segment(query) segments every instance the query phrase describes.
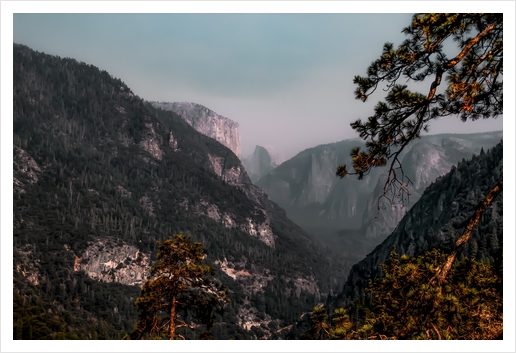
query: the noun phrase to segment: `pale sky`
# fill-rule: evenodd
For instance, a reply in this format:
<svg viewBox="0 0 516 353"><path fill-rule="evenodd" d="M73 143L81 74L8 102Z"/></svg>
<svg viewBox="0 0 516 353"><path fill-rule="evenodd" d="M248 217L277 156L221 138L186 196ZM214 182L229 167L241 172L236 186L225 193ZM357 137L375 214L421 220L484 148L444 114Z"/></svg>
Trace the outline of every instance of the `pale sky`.
<svg viewBox="0 0 516 353"><path fill-rule="evenodd" d="M15 43L25 44L35 50L63 57L70 57L96 66L123 80L135 93L146 100L195 102L203 105L239 123L243 158L253 152L255 144L273 146L287 159L307 148L358 136L348 124L358 118L366 119L372 112L373 104L383 98L381 92L372 97L370 105L354 99L353 75L364 75L369 64L380 55L384 43L389 41L398 46L405 37L400 31L410 23L412 14L331 14L14 14L13 38ZM450 132L476 132L502 129L502 118L465 124L454 118L447 118L431 126L431 133ZM424 84L420 90L426 93L429 86Z"/></svg>

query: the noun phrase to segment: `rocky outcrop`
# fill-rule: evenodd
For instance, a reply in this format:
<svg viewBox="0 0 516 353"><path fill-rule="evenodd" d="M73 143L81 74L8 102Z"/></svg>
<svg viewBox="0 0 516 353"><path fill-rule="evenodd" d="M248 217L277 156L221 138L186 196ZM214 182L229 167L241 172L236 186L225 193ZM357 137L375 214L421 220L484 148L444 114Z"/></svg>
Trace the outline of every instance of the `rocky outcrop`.
<svg viewBox="0 0 516 353"><path fill-rule="evenodd" d="M38 180L38 176L42 170L40 166L36 162L26 151L19 147L13 145L13 188L16 193L25 193L24 186L26 184L35 184Z"/></svg>
<svg viewBox="0 0 516 353"><path fill-rule="evenodd" d="M294 296L295 294L298 298L299 297L302 291L307 292L314 295L318 298L319 298L320 300L321 296L318 286L316 284L315 278L311 277L307 278L300 278L288 279L286 280L294 284L295 289Z"/></svg>
<svg viewBox="0 0 516 353"><path fill-rule="evenodd" d="M198 215L203 215L223 224L227 228L238 228L251 236L256 238L273 248L275 244L274 235L271 228L270 219L266 211L260 207L256 207L244 221L237 221L237 217L235 215L225 212L221 212L219 207L216 205L203 200L201 200L194 205L190 204L186 199L179 204L186 210L193 211L193 214Z"/></svg>
<svg viewBox="0 0 516 353"><path fill-rule="evenodd" d="M253 183L257 181L263 176L267 174L279 165L284 161L280 154L272 149L270 151L264 147L257 145L253 153L246 158L242 160L244 166L247 172Z"/></svg>
<svg viewBox="0 0 516 353"><path fill-rule="evenodd" d="M172 132L170 132L169 135L169 146L174 150L172 151L177 152L179 150L178 143L177 139L174 136Z"/></svg>
<svg viewBox="0 0 516 353"><path fill-rule="evenodd" d="M38 269L38 264L39 260L35 259L33 255L34 249L34 245L27 245L21 248L15 248L14 251L16 259L15 264L15 271L22 276L25 280L33 285L40 285L40 279L39 279L41 275Z"/></svg>
<svg viewBox="0 0 516 353"><path fill-rule="evenodd" d="M268 269L248 263L248 260L244 258L240 261L236 262L230 262L225 257L222 261L216 260L214 265L219 265L222 272L223 272L234 280L241 284L246 294L251 294L259 292L263 292L268 283L274 278L271 274L269 269Z"/></svg>
<svg viewBox="0 0 516 353"><path fill-rule="evenodd" d="M95 280L109 283L113 282L128 285L135 285L142 286L150 272L150 264L149 255L142 252L134 246L128 245L119 240L117 241L106 239L98 239L87 247L85 251L75 257L74 271L83 271L91 278Z"/></svg>
<svg viewBox="0 0 516 353"><path fill-rule="evenodd" d="M199 132L216 140L233 151L237 157L240 157L241 151L239 128L239 124L221 115L219 115L211 110L199 104L184 102L176 102L172 103L164 102L150 102L155 107L175 112Z"/></svg>
<svg viewBox="0 0 516 353"><path fill-rule="evenodd" d="M445 148L427 141L422 141L413 145L409 152L405 156L402 161L406 175L412 180L411 194L416 194L418 199L426 187L432 182L440 176L444 175L450 171L452 166L460 160L454 160L451 156L455 155L456 144L447 144ZM473 153L472 144L467 149L471 154Z"/></svg>
<svg viewBox="0 0 516 353"><path fill-rule="evenodd" d="M245 224L241 225L241 229L252 236L256 237L270 247L274 247L275 242L274 239L274 235L270 226L270 220L268 216L266 211L256 208L254 213L259 215L257 217L265 219L262 221L256 221L255 218L247 217Z"/></svg>
<svg viewBox="0 0 516 353"><path fill-rule="evenodd" d="M150 153L154 158L158 160L162 160L163 152L160 147L163 143L162 139L160 135L156 134L154 127L152 123L145 123L146 128L146 132L144 133L140 142L140 146L146 151Z"/></svg>

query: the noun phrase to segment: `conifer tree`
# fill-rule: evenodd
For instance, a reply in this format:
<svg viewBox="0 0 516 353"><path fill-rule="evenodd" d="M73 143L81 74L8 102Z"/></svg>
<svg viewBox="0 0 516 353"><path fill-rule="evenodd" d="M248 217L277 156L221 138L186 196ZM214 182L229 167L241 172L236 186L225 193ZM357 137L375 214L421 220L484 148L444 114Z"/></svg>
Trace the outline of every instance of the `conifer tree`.
<svg viewBox="0 0 516 353"><path fill-rule="evenodd" d="M384 102L377 103L373 114L364 123L360 118L350 125L366 142L367 151L354 148L351 152L354 172L349 172L346 165L338 166L337 175L342 178L349 174L357 175L360 180L373 168L389 164L388 178L382 194L392 202L408 195L410 180L403 172L403 166L398 158L405 147L413 140L419 138L422 130L427 131L432 120L446 116L459 116L462 121L496 117L503 113L503 14L453 14L415 14L411 24L402 30L408 37L396 50L392 43L385 43L381 56L368 67L366 77L354 76L356 86L355 98L365 102L380 87L386 86L387 95ZM418 83L429 82L428 93L414 92L400 81ZM457 50L449 57L447 51L454 41ZM438 90L444 80L447 84L444 89Z"/></svg>
<svg viewBox="0 0 516 353"><path fill-rule="evenodd" d="M400 256L393 250L386 263L381 266L384 276L371 282L366 291L372 294L373 307L360 331L370 339L496 339L503 333L503 301L501 287L503 274L502 259L498 258L494 264L481 263L467 258L455 264L450 270L447 284L432 285L432 279L439 273L439 269L446 260L447 256L435 249L417 257Z"/></svg>
<svg viewBox="0 0 516 353"><path fill-rule="evenodd" d="M390 203L402 202L409 196L411 180L405 174L399 157L404 148L412 141L420 137L421 131L428 131L431 121L444 116L458 116L463 121L485 118L495 118L503 113L503 14L469 13L451 14L441 13L414 14L411 24L402 30L408 37L396 50L392 43L385 43L381 56L368 67L366 77L354 76L356 86L355 97L365 102L379 87L386 86L387 95L384 102L377 103L373 114L364 122L359 119L350 125L366 142L366 151L361 151L359 147L353 148L351 154L354 172L349 172L346 165L339 165L336 174L342 179L347 175L357 175L360 180L374 168L389 165L387 180L384 185L383 193L378 200L378 209L382 198L386 198ZM437 278L442 283L453 264L457 252L470 237L472 229L477 225L483 212L491 205L503 188L503 181L501 176L487 196L479 203L475 212L468 220L465 228ZM404 84L399 84L401 80L414 83L430 82L427 93L414 92ZM449 58L447 50L456 42L456 49ZM443 82L447 82L444 89L438 90Z"/></svg>
<svg viewBox="0 0 516 353"><path fill-rule="evenodd" d="M177 328L186 327L191 329L201 324L210 327L213 323L213 310L223 310L223 302L227 301L224 288L213 281L211 277L214 273L214 269L210 266L201 264L206 255L200 242L193 242L191 238L176 233L173 240L166 240L159 244L158 261L151 271L151 276L143 285L141 295L135 303L140 312L136 327L130 338L141 338L156 339L167 338L171 340L179 338L184 339L183 335L176 332Z"/></svg>
<svg viewBox="0 0 516 353"><path fill-rule="evenodd" d="M315 306L312 313L310 316L310 330L304 334L301 338L306 339L319 339L317 340L325 339L328 337L330 326L327 322L328 318L328 314L326 313L326 309L322 306Z"/></svg>

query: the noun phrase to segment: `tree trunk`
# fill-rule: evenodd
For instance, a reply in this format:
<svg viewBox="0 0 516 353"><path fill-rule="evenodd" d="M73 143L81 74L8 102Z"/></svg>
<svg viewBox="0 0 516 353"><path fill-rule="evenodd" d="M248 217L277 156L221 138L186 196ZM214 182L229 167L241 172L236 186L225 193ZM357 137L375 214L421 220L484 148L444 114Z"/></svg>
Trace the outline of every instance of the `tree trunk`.
<svg viewBox="0 0 516 353"><path fill-rule="evenodd" d="M438 283L441 284L445 279L447 275L453 264L455 258L461 246L468 241L471 235L472 231L479 222L484 211L491 205L498 195L502 192L503 186L503 180L501 180L488 194L477 206L475 211L468 221L467 225L461 237L457 239L454 249L447 259L443 267L440 272L437 276Z"/></svg>
<svg viewBox="0 0 516 353"><path fill-rule="evenodd" d="M176 296L173 296L171 302L170 310L169 327L169 337L170 341L175 339L176 331Z"/></svg>

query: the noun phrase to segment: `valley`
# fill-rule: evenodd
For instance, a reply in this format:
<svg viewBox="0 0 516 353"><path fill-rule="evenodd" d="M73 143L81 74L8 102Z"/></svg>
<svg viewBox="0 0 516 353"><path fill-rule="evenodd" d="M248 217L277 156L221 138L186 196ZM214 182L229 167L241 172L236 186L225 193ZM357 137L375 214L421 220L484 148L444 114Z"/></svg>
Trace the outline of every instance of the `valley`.
<svg viewBox="0 0 516 353"><path fill-rule="evenodd" d="M336 165L351 163L350 151L354 147L364 147L363 142L356 140L347 140L332 144L322 145L303 151L274 169L257 181L256 185L263 189L271 198L287 211L287 215L305 230L339 250L359 254L362 258L366 255L385 239L395 228L404 215L420 198L425 189L439 177L447 173L459 162L494 146L502 140L503 132L488 132L475 134L452 134L426 135L411 143L400 157L406 174L411 179L409 199L392 206L385 200L378 204L386 176L381 168L374 170L361 181L351 177L345 180L341 180L335 177Z"/></svg>

